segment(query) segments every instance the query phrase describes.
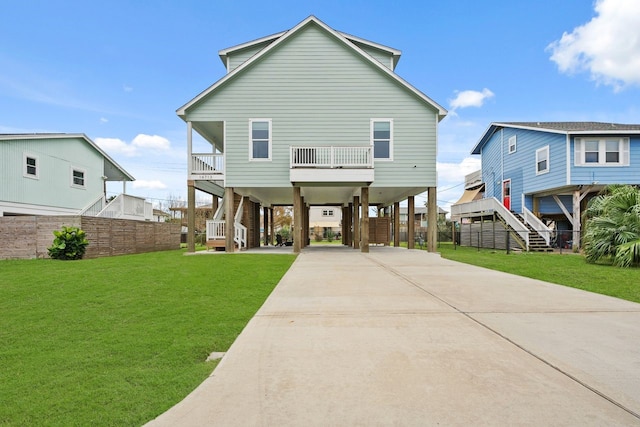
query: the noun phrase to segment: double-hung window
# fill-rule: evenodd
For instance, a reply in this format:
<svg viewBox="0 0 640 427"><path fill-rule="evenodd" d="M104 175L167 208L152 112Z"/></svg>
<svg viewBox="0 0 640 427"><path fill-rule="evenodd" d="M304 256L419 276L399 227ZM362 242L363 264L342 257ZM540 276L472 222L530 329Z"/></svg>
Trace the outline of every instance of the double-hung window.
<svg viewBox="0 0 640 427"><path fill-rule="evenodd" d="M38 167L38 161L37 157L29 154L24 153L23 156L23 174L25 177L37 179L39 178Z"/></svg>
<svg viewBox="0 0 640 427"><path fill-rule="evenodd" d="M574 161L576 166L629 166L629 139L617 137L589 137L587 138L576 138L575 142Z"/></svg>
<svg viewBox="0 0 640 427"><path fill-rule="evenodd" d="M517 142L516 135L512 135L508 140L508 153L511 154L516 152L517 144Z"/></svg>
<svg viewBox="0 0 640 427"><path fill-rule="evenodd" d="M536 175L547 173L549 172L549 146L546 146L536 150Z"/></svg>
<svg viewBox="0 0 640 427"><path fill-rule="evenodd" d="M71 185L72 187L81 188L85 188L85 179L86 171L82 169L77 168L73 167L71 173Z"/></svg>
<svg viewBox="0 0 640 427"><path fill-rule="evenodd" d="M371 119L371 144L373 147L374 159L381 160L393 160L393 120L389 119Z"/></svg>
<svg viewBox="0 0 640 427"><path fill-rule="evenodd" d="M272 143L271 134L271 119L251 119L249 122L250 144L249 149L249 160L271 160L271 147Z"/></svg>

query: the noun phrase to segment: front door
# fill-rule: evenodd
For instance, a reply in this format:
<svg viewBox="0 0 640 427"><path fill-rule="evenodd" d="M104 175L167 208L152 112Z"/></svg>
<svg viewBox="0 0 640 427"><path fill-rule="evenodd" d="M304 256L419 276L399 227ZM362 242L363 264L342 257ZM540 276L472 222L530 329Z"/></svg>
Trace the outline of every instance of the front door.
<svg viewBox="0 0 640 427"><path fill-rule="evenodd" d="M511 180L509 179L503 181L503 187L502 191L503 197L503 203L504 207L508 210L511 210Z"/></svg>

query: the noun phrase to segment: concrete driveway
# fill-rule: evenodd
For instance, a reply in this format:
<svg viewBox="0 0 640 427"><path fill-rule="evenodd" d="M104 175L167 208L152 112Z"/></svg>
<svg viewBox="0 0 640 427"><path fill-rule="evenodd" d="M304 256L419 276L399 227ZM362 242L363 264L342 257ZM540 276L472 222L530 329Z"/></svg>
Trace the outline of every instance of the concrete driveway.
<svg viewBox="0 0 640 427"><path fill-rule="evenodd" d="M303 251L255 317L251 320L210 377L180 403L147 425L152 426L335 426L523 425L586 426L640 425L640 304L449 261L424 251L372 246L369 255L344 247L310 247Z"/></svg>

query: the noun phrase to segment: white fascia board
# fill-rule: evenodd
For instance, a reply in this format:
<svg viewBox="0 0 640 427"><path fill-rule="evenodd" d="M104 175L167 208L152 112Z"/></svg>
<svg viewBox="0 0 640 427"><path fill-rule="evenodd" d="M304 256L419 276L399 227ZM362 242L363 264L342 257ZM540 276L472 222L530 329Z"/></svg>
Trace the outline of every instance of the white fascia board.
<svg viewBox="0 0 640 427"><path fill-rule="evenodd" d="M226 60L229 54L243 49L264 43L270 41L277 39L286 33L286 31L277 33L254 40L220 50L218 54L223 63L226 67L227 64Z"/></svg>

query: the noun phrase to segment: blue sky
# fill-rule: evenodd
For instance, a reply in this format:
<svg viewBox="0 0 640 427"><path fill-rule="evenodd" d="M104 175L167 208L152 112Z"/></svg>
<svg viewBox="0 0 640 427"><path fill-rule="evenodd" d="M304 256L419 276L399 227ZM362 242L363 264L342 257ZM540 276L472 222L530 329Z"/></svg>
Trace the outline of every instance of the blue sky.
<svg viewBox="0 0 640 427"><path fill-rule="evenodd" d="M186 198L186 126L174 111L223 76L226 71L217 54L221 49L292 28L312 13L332 28L399 49L403 54L395 72L451 112L439 125L438 204L446 209L463 191L464 175L479 169L479 158L468 153L491 121L598 121L640 124L640 2L636 0L436 1L214 1L29 1L0 3L3 24L0 28L0 133L47 132L86 133L138 180L128 186L128 192L158 202L171 198ZM122 190L119 186L109 188L110 193ZM417 204L423 204L426 198L418 197Z"/></svg>

